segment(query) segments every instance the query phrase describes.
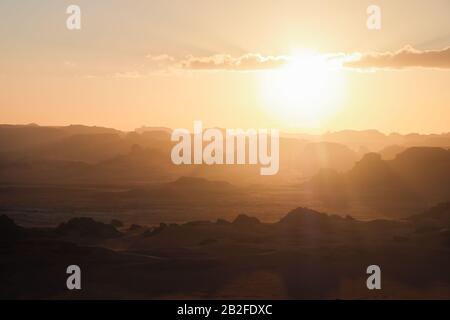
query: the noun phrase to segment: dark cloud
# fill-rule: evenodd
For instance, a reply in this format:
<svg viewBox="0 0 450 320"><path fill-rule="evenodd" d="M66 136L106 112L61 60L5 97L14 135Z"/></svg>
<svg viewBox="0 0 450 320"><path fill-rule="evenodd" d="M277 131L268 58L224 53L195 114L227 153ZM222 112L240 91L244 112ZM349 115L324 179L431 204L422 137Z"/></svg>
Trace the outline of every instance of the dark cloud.
<svg viewBox="0 0 450 320"><path fill-rule="evenodd" d="M447 69L450 68L450 47L439 50L427 50L421 51L408 46L396 52L374 53L363 54L354 60L345 62L344 66L352 68L359 68L363 69L370 68L387 68L398 69L412 67L435 68Z"/></svg>

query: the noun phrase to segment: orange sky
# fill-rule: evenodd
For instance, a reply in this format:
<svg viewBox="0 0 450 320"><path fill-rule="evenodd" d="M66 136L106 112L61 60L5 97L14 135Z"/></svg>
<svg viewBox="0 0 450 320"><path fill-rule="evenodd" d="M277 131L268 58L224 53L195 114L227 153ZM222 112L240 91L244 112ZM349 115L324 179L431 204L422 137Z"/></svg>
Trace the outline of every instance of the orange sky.
<svg viewBox="0 0 450 320"><path fill-rule="evenodd" d="M449 52L444 50L450 46L450 4L447 0L413 1L377 1L382 11L382 30L372 32L366 28L366 8L373 2L360 0L338 1L208 1L204 0L188 1L76 1L82 9L82 30L67 31L65 8L74 1L19 1L5 0L0 3L0 35L2 39L0 66L0 123L34 123L56 125L76 123L107 126L128 130L144 125L192 128L192 120L202 120L205 126L256 128L274 127L287 131L358 129L378 129L385 132L449 132L450 114L450 84ZM382 60L368 61L374 69L340 65L332 81L328 72L321 74L322 64L314 68L289 66L287 71L271 78L272 71L281 69L272 59L292 59L297 51L319 56L378 52ZM308 119L309 110L314 114L315 122ZM331 97L330 91L337 91L339 97ZM247 59L251 52L258 58ZM313 90L321 93L310 97ZM404 48L409 45L415 49Z"/></svg>

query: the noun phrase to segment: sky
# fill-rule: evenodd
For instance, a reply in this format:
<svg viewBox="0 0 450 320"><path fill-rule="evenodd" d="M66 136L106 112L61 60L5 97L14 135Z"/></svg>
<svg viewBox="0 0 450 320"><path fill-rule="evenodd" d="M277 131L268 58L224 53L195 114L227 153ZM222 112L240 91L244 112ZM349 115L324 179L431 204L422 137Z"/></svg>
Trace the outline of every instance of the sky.
<svg viewBox="0 0 450 320"><path fill-rule="evenodd" d="M290 0L154 0L150 1L88 0L1 0L0 5L0 123L55 125L80 124L106 126L129 131L141 126L192 127L194 120L202 120L204 125L231 128L274 128L295 132L377 129L386 133L438 133L450 131L450 0L370 0L324 0L312 1ZM66 26L66 8L73 3L81 8L81 30L68 30ZM366 10L373 3L381 9L381 30L369 30L366 25L368 17Z"/></svg>

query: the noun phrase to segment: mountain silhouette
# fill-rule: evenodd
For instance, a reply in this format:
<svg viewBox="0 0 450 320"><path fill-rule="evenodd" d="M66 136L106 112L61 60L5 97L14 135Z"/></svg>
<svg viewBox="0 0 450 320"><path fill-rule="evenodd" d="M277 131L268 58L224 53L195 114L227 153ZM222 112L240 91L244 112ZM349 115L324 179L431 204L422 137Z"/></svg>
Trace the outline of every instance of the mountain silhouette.
<svg viewBox="0 0 450 320"><path fill-rule="evenodd" d="M445 271L450 267L448 222L450 206L447 202L404 220L380 220L364 221L332 215L304 207L292 210L277 222L267 223L248 215L239 215L233 223L212 223L208 221L197 221L181 224L164 224L124 229L120 233L111 226L92 219L80 218L72 219L56 227L36 228L21 228L6 216L0 216L0 260L2 265L0 298L31 299L67 298L67 291L63 285L66 280L64 270L75 260L82 268L84 276L89 280L89 290L81 290L77 296L84 299L121 298L131 297L169 299L182 296L186 298L221 299L228 297L303 299L309 298L332 299L361 298L365 299L422 298L449 299L450 278ZM365 287L366 279L364 271L374 260L386 270L382 281L389 284L381 292L372 292ZM5 240L3 230L12 230L12 235L22 231L27 237Z"/></svg>
<svg viewBox="0 0 450 320"><path fill-rule="evenodd" d="M450 183L450 150L440 148L422 147L412 147L399 154L392 160L383 160L379 154L373 153L366 154L352 169L345 173L341 174L331 171L322 171L303 186L319 194L321 198L329 202L341 203L347 205L351 202L358 201L375 208L384 208L391 205L393 210L398 203L407 203L412 207L422 208L430 204L436 203L450 199L450 191L447 187Z"/></svg>

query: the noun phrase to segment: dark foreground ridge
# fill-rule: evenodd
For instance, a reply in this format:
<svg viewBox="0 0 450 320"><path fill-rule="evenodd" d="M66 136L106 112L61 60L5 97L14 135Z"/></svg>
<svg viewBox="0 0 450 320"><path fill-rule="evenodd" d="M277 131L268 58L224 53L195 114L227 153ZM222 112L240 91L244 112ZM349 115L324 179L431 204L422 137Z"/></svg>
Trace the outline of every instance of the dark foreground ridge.
<svg viewBox="0 0 450 320"><path fill-rule="evenodd" d="M233 299L303 299L316 298L335 299L358 298L408 298L450 298L450 277L447 271L450 267L450 203L444 203L404 220L378 220L363 222L352 218L325 214L306 208L297 208L275 223L265 223L246 215L240 215L232 223L220 218L217 222L199 221L182 224L161 224L155 227L124 224L117 220L107 224L88 218L75 218L54 228L21 228L5 215L0 217L0 298L68 298L139 298L162 299L178 298ZM366 268L374 263L382 268L382 290L369 291L366 286ZM66 267L74 264L80 266L82 273L82 290L72 291L66 289Z"/></svg>

